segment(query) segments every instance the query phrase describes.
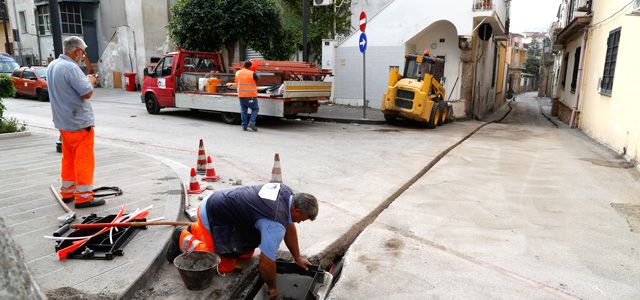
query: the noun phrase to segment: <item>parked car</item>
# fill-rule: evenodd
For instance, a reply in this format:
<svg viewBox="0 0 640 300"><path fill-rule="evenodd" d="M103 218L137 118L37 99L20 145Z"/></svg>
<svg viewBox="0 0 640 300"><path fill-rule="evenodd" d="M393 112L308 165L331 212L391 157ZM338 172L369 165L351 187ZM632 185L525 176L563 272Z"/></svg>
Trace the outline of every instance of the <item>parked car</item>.
<svg viewBox="0 0 640 300"><path fill-rule="evenodd" d="M9 55L4 53L0 53L0 73L11 74L13 70L19 66L13 58L13 57Z"/></svg>
<svg viewBox="0 0 640 300"><path fill-rule="evenodd" d="M12 74L14 85L17 91L17 96L26 96L37 97L41 101L48 101L48 84L46 80L46 67L38 67L21 67L14 70Z"/></svg>

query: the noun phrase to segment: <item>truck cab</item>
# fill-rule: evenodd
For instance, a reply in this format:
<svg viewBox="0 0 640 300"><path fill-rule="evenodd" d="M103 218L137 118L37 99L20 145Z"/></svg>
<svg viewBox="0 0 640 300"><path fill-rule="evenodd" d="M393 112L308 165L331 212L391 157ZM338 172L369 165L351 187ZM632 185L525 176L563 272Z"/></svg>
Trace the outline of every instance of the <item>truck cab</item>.
<svg viewBox="0 0 640 300"><path fill-rule="evenodd" d="M178 51L165 54L155 66L151 68L145 68L142 89L141 99L150 114L155 114L159 113L160 109L166 107L175 107L175 93L183 90L187 90L189 87L183 85L181 79L184 73L193 73L202 75L210 73L226 73L221 52L202 52L184 51L180 50Z"/></svg>
<svg viewBox="0 0 640 300"><path fill-rule="evenodd" d="M405 66L402 74L399 74L399 66L391 66L390 69L387 91L383 96L381 105L381 109L386 120L390 123L394 122L398 117L425 123L429 129L444 124L451 109L447 104L445 100L445 89L443 85L434 78L436 64L442 64L443 60L427 55L421 55L411 54L405 56Z"/></svg>

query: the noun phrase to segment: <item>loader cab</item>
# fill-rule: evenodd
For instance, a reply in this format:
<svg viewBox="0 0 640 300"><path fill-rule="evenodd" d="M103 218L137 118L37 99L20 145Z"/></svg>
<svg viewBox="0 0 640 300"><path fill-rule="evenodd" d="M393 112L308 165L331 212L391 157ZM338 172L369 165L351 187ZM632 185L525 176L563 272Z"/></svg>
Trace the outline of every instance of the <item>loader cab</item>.
<svg viewBox="0 0 640 300"><path fill-rule="evenodd" d="M441 59L429 56L419 55L405 55L405 65L403 74L403 78L411 78L419 81L423 80L426 74L433 75L436 69L436 63L444 63Z"/></svg>

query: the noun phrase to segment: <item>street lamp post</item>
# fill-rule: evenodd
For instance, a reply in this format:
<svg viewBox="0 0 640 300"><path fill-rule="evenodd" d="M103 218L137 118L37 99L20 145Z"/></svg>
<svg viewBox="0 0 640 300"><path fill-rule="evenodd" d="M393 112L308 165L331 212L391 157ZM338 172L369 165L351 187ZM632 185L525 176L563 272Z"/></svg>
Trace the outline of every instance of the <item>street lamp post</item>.
<svg viewBox="0 0 640 300"><path fill-rule="evenodd" d="M50 15L51 25L51 30L54 49L55 59L62 53L62 40L60 19L59 6L57 0L49 0Z"/></svg>

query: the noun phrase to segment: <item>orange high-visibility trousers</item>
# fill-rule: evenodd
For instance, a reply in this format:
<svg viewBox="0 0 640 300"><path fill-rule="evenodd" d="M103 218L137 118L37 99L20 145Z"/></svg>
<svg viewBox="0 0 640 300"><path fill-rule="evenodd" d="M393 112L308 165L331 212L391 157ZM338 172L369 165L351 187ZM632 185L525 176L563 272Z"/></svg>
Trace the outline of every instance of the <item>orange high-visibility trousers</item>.
<svg viewBox="0 0 640 300"><path fill-rule="evenodd" d="M83 203L93 200L93 181L95 161L94 160L94 130L92 126L87 129L83 129L79 131L66 131L60 130L62 141L62 152L61 173L62 185L60 191L62 198L68 198L74 197L76 203Z"/></svg>
<svg viewBox="0 0 640 300"><path fill-rule="evenodd" d="M192 223L186 228L181 233L178 244L182 253L196 250L203 251L215 252L214 242L208 228L204 226L200 218L200 206L198 206L196 214L197 218L196 222ZM220 257L221 260L218 266L218 271L221 273L228 273L234 270L237 263L237 258L232 258ZM249 251L251 252L242 255L238 259L247 259L252 257L254 251Z"/></svg>

